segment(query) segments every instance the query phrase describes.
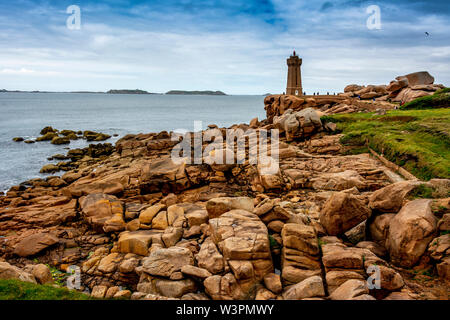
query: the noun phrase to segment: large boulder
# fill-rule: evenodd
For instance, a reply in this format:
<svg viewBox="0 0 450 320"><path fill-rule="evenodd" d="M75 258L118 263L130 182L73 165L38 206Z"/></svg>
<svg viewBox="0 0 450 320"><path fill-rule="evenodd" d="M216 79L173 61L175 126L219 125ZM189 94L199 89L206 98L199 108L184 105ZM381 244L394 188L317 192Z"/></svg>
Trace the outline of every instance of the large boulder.
<svg viewBox="0 0 450 320"><path fill-rule="evenodd" d="M175 281L163 279L156 279L155 282L156 294L160 294L166 297L175 298L181 298L184 294L196 292L197 286L195 282L191 279L186 279Z"/></svg>
<svg viewBox="0 0 450 320"><path fill-rule="evenodd" d="M411 88L407 87L407 88L402 89L399 93L393 100L393 101L398 102L403 102L405 103L410 102L418 98L426 96L431 95L434 93L432 92L420 90L414 90Z"/></svg>
<svg viewBox="0 0 450 320"><path fill-rule="evenodd" d="M343 243L335 240L328 243L334 237L323 237L320 242L328 242L322 246L323 257L322 261L325 268L328 291L332 298L341 299L352 299L359 295L351 293L359 282L354 281L341 288L342 285L350 280L366 281L368 274L369 267L377 267L380 274L381 289L390 291L397 290L404 286L403 278L383 260L369 250L365 248L346 247ZM366 288L362 294L367 294Z"/></svg>
<svg viewBox="0 0 450 320"><path fill-rule="evenodd" d="M354 84L349 84L351 85L347 85L344 89L344 91L345 93L350 92L355 92L363 89L365 87L360 85Z"/></svg>
<svg viewBox="0 0 450 320"><path fill-rule="evenodd" d="M94 194L122 195L127 185L129 180L129 176L125 170L121 170L115 173L109 173L105 175L101 175L93 177L89 175L79 178L68 187L68 191L70 192L73 197L79 197ZM135 170L133 167L127 170L131 171L130 172Z"/></svg>
<svg viewBox="0 0 450 320"><path fill-rule="evenodd" d="M435 79L426 71L422 71L420 72L416 72L408 74L404 76L408 79L409 85L410 86L422 85L426 85L433 84Z"/></svg>
<svg viewBox="0 0 450 320"><path fill-rule="evenodd" d="M180 272L182 267L186 265L194 265L194 259L192 253L189 249L185 248L177 247L163 248L152 251L149 257L142 260L143 271L150 275L156 276L167 277L169 278L174 272Z"/></svg>
<svg viewBox="0 0 450 320"><path fill-rule="evenodd" d="M283 298L286 300L298 300L315 297L321 297L325 296L325 293L322 278L319 276L314 276L308 278L297 284L290 287L283 294Z"/></svg>
<svg viewBox="0 0 450 320"><path fill-rule="evenodd" d="M232 273L228 273L223 276L218 275L214 275L205 279L203 283L205 288L205 292L214 300L235 300L250 299L249 295L243 292L235 277L234 277Z"/></svg>
<svg viewBox="0 0 450 320"><path fill-rule="evenodd" d="M218 198L214 198L209 200L206 204L206 208L210 219L219 217L222 214L235 209L239 209L248 211L253 213L254 206L253 199L246 197L220 197Z"/></svg>
<svg viewBox="0 0 450 320"><path fill-rule="evenodd" d="M34 276L38 283L43 284L51 284L54 282L52 274L48 266L47 266L43 264L37 264L32 267L31 274Z"/></svg>
<svg viewBox="0 0 450 320"><path fill-rule="evenodd" d="M287 110L283 115L274 117L273 122L276 127L282 132L284 132L288 141L291 141L297 138L301 138L312 134L322 129L322 124L319 115L315 109L311 108L307 108L300 111L295 112L291 109Z"/></svg>
<svg viewBox="0 0 450 320"><path fill-rule="evenodd" d="M320 256L320 252L317 235L313 227L301 224L288 223L284 225L281 233L283 246L282 253L282 259L281 263L282 269L282 275L283 281L287 284L296 284L312 276L321 274Z"/></svg>
<svg viewBox="0 0 450 320"><path fill-rule="evenodd" d="M399 289L403 287L404 285L404 281L401 275L392 268L389 267L384 265L375 265L379 267L380 277L380 283L381 289L384 289L390 291L394 291Z"/></svg>
<svg viewBox="0 0 450 320"><path fill-rule="evenodd" d="M305 99L291 95L272 95L265 98L264 101L267 118L271 124L274 117L284 114L287 110L291 109L297 111L308 107L312 105L307 101L311 99Z"/></svg>
<svg viewBox="0 0 450 320"><path fill-rule="evenodd" d="M444 279L448 283L450 283L450 234L447 233L443 235L432 240L429 246L428 251L431 257L435 260L436 264L437 271L439 276Z"/></svg>
<svg viewBox="0 0 450 320"><path fill-rule="evenodd" d="M386 237L387 239L387 234L389 229L389 225L391 220L395 215L395 214L386 213L386 214L377 215L369 225L369 232L372 239L374 241L383 246L385 245Z"/></svg>
<svg viewBox="0 0 450 320"><path fill-rule="evenodd" d="M126 226L123 216L124 208L123 203L114 196L100 193L95 194L90 194L81 198L80 203L82 217L97 231L102 232L115 232L124 230Z"/></svg>
<svg viewBox="0 0 450 320"><path fill-rule="evenodd" d="M387 256L387 250L381 245L375 242L369 241L360 241L356 246L356 247L370 250L373 253L377 256L381 258L383 258Z"/></svg>
<svg viewBox="0 0 450 320"><path fill-rule="evenodd" d="M440 231L450 231L450 213L445 213L441 219L440 219L438 223L438 227Z"/></svg>
<svg viewBox="0 0 450 320"><path fill-rule="evenodd" d="M199 267L203 268L207 270L213 274L217 274L221 273L224 269L226 263L222 254L220 253L215 244L209 237L201 244L200 250L196 256L196 259Z"/></svg>
<svg viewBox="0 0 450 320"><path fill-rule="evenodd" d="M416 264L426 250L428 245L435 235L437 228L437 222L431 210L431 200L423 199L417 199L406 204L397 215L393 217L390 223L386 242L386 246L390 254L391 260L394 264L403 267L411 267Z"/></svg>
<svg viewBox="0 0 450 320"><path fill-rule="evenodd" d="M280 293L282 290L282 285L281 281L280 276L274 273L268 273L270 274L266 274L264 278L264 283L267 289L276 294Z"/></svg>
<svg viewBox="0 0 450 320"><path fill-rule="evenodd" d="M360 96L361 99L363 100L368 99L372 99L378 97L382 96L380 95L382 94L372 91L371 92L365 93Z"/></svg>
<svg viewBox="0 0 450 320"><path fill-rule="evenodd" d="M34 283L36 283L35 277L31 274L24 271L12 265L7 262L0 262L0 279L4 280L15 279L22 281Z"/></svg>
<svg viewBox="0 0 450 320"><path fill-rule="evenodd" d="M124 253L131 253L143 256L148 256L148 250L151 245L153 241L160 243L161 235L162 231L156 230L138 230L140 231L127 232L122 232L117 243L119 252Z"/></svg>
<svg viewBox="0 0 450 320"><path fill-rule="evenodd" d="M396 92L406 87L408 87L409 83L407 78L405 77L401 78L398 78L398 80L391 81L389 85L385 89L389 92Z"/></svg>
<svg viewBox="0 0 450 320"><path fill-rule="evenodd" d="M447 256L448 255L450 255L450 234L445 234L441 236L434 239L431 242L428 249L432 258L437 261L441 260Z"/></svg>
<svg viewBox="0 0 450 320"><path fill-rule="evenodd" d="M395 213L399 211L403 205L403 204L409 193L422 183L418 181L402 181L395 183L391 184L372 193L372 194L369 198L369 205L373 210L385 213Z"/></svg>
<svg viewBox="0 0 450 320"><path fill-rule="evenodd" d="M14 254L23 257L33 256L39 253L49 247L58 243L59 239L55 236L50 233L39 232L22 238L16 245L14 249Z"/></svg>
<svg viewBox="0 0 450 320"><path fill-rule="evenodd" d="M199 267L203 268L207 270L213 274L217 274L222 272L225 267L225 261L223 255L218 251L217 247L213 241L208 237L202 244L199 253L195 256Z"/></svg>
<svg viewBox="0 0 450 320"><path fill-rule="evenodd" d="M346 170L346 171L334 173L322 173L316 177L310 179L310 183L312 188L316 190L328 190L341 191L349 189L355 187L359 189L359 190L363 189L366 185L364 178L359 175L357 171L353 170Z"/></svg>
<svg viewBox="0 0 450 320"><path fill-rule="evenodd" d="M141 192L146 193L161 192L168 193L181 191L186 189L191 185L186 174L186 167L185 163L175 163L169 158L164 158L162 159L150 162L148 165L144 166L141 172L139 180Z"/></svg>
<svg viewBox="0 0 450 320"><path fill-rule="evenodd" d="M364 281L365 277L360 273L355 271L341 270L338 270L334 271L330 271L326 273L326 278L327 286L329 294L331 294L341 285L347 281L353 279L361 280Z"/></svg>
<svg viewBox="0 0 450 320"><path fill-rule="evenodd" d="M213 275L208 271L208 270L191 265L185 265L181 268L181 272L186 275L192 277L196 279L201 279L203 280Z"/></svg>
<svg viewBox="0 0 450 320"><path fill-rule="evenodd" d="M165 205L161 204L156 204L142 211L139 215L139 219L140 223L144 224L151 225L153 219L160 211L166 207Z"/></svg>
<svg viewBox="0 0 450 320"><path fill-rule="evenodd" d="M329 235L339 235L347 231L369 218L371 214L371 210L366 206L364 202L353 195L341 192L337 192L330 197L325 204L320 213L320 221Z"/></svg>
<svg viewBox="0 0 450 320"><path fill-rule="evenodd" d="M322 260L325 270L327 274L332 271L354 271L360 273L364 273L364 268L365 250L359 248L347 247L341 244L327 244L322 246L323 256Z"/></svg>
<svg viewBox="0 0 450 320"><path fill-rule="evenodd" d="M353 300L363 295L368 295L369 290L365 281L354 279L350 279L352 280L348 280L336 289L329 297L333 300Z"/></svg>
<svg viewBox="0 0 450 320"><path fill-rule="evenodd" d="M267 228L263 222L253 213L243 210L232 210L216 218L210 219L209 223L212 239L222 253L224 258L228 263L234 277L238 282L243 293L251 295L255 285L261 282L261 281L266 274L273 272L273 265L271 255Z"/></svg>

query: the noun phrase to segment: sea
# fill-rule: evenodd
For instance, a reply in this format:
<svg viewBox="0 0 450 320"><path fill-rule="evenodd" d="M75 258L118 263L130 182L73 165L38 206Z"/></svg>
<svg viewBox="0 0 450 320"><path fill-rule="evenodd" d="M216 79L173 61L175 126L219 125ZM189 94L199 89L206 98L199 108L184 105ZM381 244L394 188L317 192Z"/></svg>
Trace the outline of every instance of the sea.
<svg viewBox="0 0 450 320"><path fill-rule="evenodd" d="M42 178L48 175L39 173L40 168L46 164L59 161L50 161L46 159L56 154L66 154L69 149L86 147L91 143L81 139L72 142L68 145L53 145L49 141L30 144L12 141L13 137L22 137L27 140L37 138L42 128L49 126L59 130L91 130L117 136L104 141L113 143L127 134L167 131L194 131L194 121L201 121L204 130L209 124L215 124L221 127L228 127L234 124L247 123L254 117L265 119L264 96L247 96L168 95L114 94L90 93L24 93L2 92L0 96L0 195L12 186L33 178Z"/></svg>

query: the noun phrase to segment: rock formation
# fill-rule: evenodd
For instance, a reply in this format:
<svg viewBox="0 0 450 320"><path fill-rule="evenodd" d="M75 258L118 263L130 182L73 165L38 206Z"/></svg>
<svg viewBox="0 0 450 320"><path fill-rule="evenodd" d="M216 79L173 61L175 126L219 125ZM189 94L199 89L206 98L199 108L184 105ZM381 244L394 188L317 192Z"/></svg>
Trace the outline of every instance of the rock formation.
<svg viewBox="0 0 450 320"><path fill-rule="evenodd" d="M412 73L404 76L398 76L395 80L391 81L389 85L375 85L361 86L354 84L346 86L342 95L348 97L358 97L362 100L370 100L375 99L378 101L385 101L390 100L396 102L400 102L407 103L417 98L433 94L437 90L444 88L444 86L440 84L434 84L434 78L426 71Z"/></svg>
<svg viewBox="0 0 450 320"><path fill-rule="evenodd" d="M370 154L344 155L339 134L328 135L334 126L322 123L319 117L327 112L349 112L375 106L353 100L350 93L368 89L354 85L346 89L348 96L329 97L325 100L285 96L269 96L264 100L268 119L252 121L252 127L259 129L280 129L280 139L277 150L279 169L269 174L265 173L262 166L248 162L222 165L212 161L203 161L200 165L172 161L170 155L175 143L167 132L131 135L121 138L114 147L90 148L88 159L84 151L72 150L67 154L74 162L62 176L30 180L11 188L0 200L0 277L45 283L51 281L45 263L64 272L77 265L81 273L81 291L89 290L93 296L152 300L171 299L354 299L358 300L439 298L439 291L448 290L449 272L449 199L445 198L449 189L448 180L429 181L426 185L438 185L445 191L439 200L411 199L412 191L423 182L403 179ZM370 87L368 93L384 94L404 90L406 81L402 78L388 87ZM426 286L414 279L414 273L425 269L436 273L436 278ZM431 77L421 74L404 77L414 85L430 85ZM367 279L377 271L381 277L378 289L369 288ZM225 135L225 129L212 126L201 133ZM231 127L246 130L251 126L242 124ZM211 154L205 154L203 160L210 160ZM226 151L228 146L222 145L220 150Z"/></svg>

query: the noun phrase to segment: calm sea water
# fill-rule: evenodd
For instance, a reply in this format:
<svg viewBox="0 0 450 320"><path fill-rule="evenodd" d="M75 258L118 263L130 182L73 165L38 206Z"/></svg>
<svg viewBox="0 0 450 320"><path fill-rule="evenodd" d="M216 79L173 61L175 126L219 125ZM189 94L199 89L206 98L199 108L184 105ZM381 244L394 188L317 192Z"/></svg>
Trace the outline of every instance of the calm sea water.
<svg viewBox="0 0 450 320"><path fill-rule="evenodd" d="M56 146L48 142L38 142L34 144L16 143L11 139L18 136L30 139L38 137L41 129L46 126L51 126L57 129L90 130L119 135L106 141L113 143L126 134L155 132L182 129L193 130L193 121L202 121L204 129L208 125L229 126L236 123L249 122L253 117L265 118L263 96L189 96L167 95L125 95L58 93L0 93L0 192L8 190L11 186L32 178L43 177L38 171L45 164L50 163L47 158L58 153L66 154L68 147L73 148L85 147L89 144L84 140L72 141L70 145Z"/></svg>

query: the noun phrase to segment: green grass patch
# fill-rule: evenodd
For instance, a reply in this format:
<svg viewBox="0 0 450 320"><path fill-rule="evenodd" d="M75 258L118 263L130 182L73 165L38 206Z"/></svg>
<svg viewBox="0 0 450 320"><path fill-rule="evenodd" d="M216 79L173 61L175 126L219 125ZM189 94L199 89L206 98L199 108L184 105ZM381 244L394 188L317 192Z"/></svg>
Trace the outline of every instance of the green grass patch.
<svg viewBox="0 0 450 320"><path fill-rule="evenodd" d="M0 280L0 300L91 300L92 298L85 294L73 290L69 290L66 288L59 288L48 285L40 285L27 282L23 282L18 280Z"/></svg>
<svg viewBox="0 0 450 320"><path fill-rule="evenodd" d="M420 184L420 185L414 188L409 195L410 198L414 199L418 199L418 198L422 199L424 198L428 199L433 198L434 189L424 184Z"/></svg>
<svg viewBox="0 0 450 320"><path fill-rule="evenodd" d="M60 286L64 286L68 277L69 277L69 274L61 271L54 267L47 264L46 266L49 268L52 275L52 277L55 283L56 284Z"/></svg>
<svg viewBox="0 0 450 320"><path fill-rule="evenodd" d="M450 109L446 108L439 109L415 110L389 110L386 115L379 116L372 113L360 113L326 116L321 118L323 122L334 122L337 126L337 131L345 134L341 139L342 144L350 147L348 154L364 153L370 148L383 155L391 161L401 166L422 180L428 180L434 178L450 178Z"/></svg>
<svg viewBox="0 0 450 320"><path fill-rule="evenodd" d="M450 108L450 88L445 88L435 92L433 95L421 97L403 105L400 109L405 110L420 110L427 109L446 108Z"/></svg>
<svg viewBox="0 0 450 320"><path fill-rule="evenodd" d="M442 94L445 93L450 93L450 88L446 87L448 88L444 88L439 90L434 93L436 95Z"/></svg>
<svg viewBox="0 0 450 320"><path fill-rule="evenodd" d="M328 243L320 238L318 240L318 244L321 249L323 245L327 244Z"/></svg>
<svg viewBox="0 0 450 320"><path fill-rule="evenodd" d="M269 241L270 247L272 250L275 249L279 249L280 247L278 243L273 237L273 236L269 234L268 239L269 237Z"/></svg>

